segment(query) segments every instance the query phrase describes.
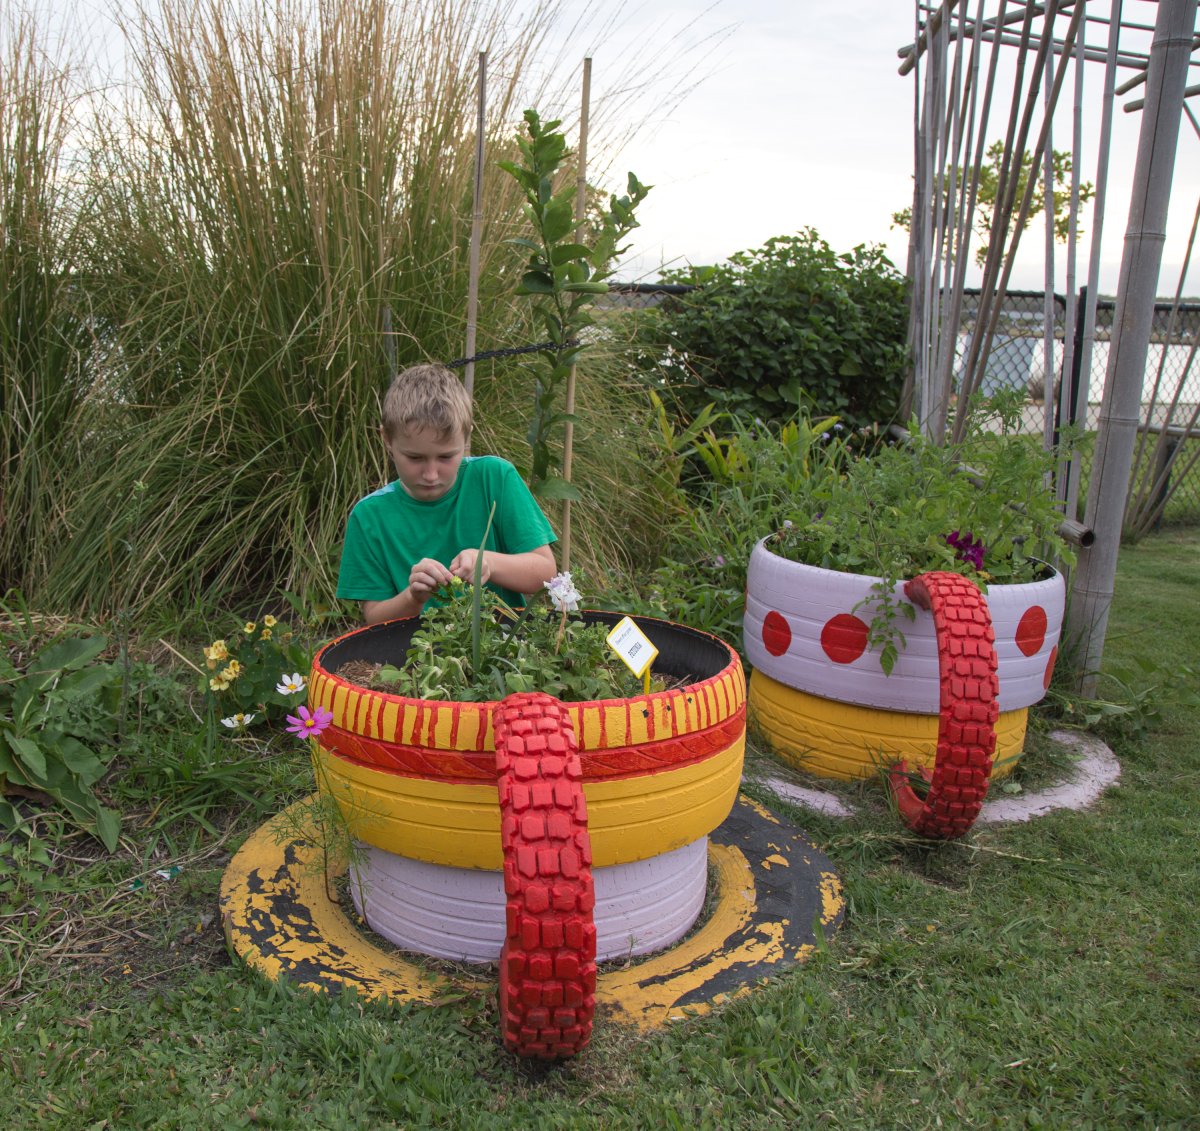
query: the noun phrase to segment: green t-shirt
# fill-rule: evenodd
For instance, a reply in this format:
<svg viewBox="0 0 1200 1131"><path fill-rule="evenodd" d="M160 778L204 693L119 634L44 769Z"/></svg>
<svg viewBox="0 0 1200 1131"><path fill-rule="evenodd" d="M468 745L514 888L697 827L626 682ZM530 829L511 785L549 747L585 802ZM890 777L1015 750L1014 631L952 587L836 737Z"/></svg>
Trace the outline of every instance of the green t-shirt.
<svg viewBox="0 0 1200 1131"><path fill-rule="evenodd" d="M337 591L338 598L359 601L387 600L405 590L414 562L428 556L447 565L461 550L480 547L493 502L496 509L484 548L508 554L524 553L556 541L555 535L533 496L511 463L493 455L463 459L454 485L439 499L428 501L414 499L397 480L361 499L350 513L342 553ZM525 604L525 596L498 586L490 586L515 608Z"/></svg>

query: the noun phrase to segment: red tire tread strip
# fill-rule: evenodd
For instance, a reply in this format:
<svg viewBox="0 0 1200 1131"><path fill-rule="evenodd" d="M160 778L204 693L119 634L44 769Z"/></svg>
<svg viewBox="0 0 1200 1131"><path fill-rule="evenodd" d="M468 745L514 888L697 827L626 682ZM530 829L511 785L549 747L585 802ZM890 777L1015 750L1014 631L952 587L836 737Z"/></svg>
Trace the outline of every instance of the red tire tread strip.
<svg viewBox="0 0 1200 1131"><path fill-rule="evenodd" d="M990 615L985 598L970 580L952 572L934 571L907 582L905 593L914 604L932 611L938 644L940 689L940 706L936 758L932 773L921 771L929 787L923 800L913 791L906 763L901 760L890 769L888 781L902 820L915 834L934 839L954 839L963 836L974 823L986 797L996 742L995 725L998 715L997 661Z"/></svg>
<svg viewBox="0 0 1200 1131"><path fill-rule="evenodd" d="M494 722L506 901L506 937L500 957L500 1004L504 1046L522 1056L548 1060L569 1057L581 1051L590 1039L595 1005L596 941L590 843L580 761L570 717L561 701L540 693L510 695L495 708Z"/></svg>

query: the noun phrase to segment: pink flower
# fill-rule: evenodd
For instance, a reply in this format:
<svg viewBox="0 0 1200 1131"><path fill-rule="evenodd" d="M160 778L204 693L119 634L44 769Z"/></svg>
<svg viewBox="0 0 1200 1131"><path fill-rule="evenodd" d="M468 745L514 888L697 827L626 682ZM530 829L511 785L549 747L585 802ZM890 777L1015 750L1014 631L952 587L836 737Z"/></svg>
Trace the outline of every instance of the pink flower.
<svg viewBox="0 0 1200 1131"><path fill-rule="evenodd" d="M299 706L297 716L288 715L286 731L302 739L316 736L323 732L331 723L333 719L332 712L325 708L319 706L311 713L306 706Z"/></svg>

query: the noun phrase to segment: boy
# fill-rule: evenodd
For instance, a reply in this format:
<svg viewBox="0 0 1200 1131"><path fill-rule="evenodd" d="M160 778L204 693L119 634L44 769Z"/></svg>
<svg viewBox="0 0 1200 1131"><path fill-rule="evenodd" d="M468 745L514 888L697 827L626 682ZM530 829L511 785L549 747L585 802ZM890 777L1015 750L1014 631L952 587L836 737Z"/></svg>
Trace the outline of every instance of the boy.
<svg viewBox="0 0 1200 1131"><path fill-rule="evenodd" d="M381 437L399 478L357 502L349 517L339 573L337 597L360 601L366 624L418 615L433 592L456 577L471 582L492 503L497 504L483 554L482 579L514 606L525 605L524 595L539 591L557 570L550 544L556 537L540 508L511 463L494 456L465 457L472 425L471 402L458 377L441 365L429 364L410 367L394 378L383 401Z"/></svg>

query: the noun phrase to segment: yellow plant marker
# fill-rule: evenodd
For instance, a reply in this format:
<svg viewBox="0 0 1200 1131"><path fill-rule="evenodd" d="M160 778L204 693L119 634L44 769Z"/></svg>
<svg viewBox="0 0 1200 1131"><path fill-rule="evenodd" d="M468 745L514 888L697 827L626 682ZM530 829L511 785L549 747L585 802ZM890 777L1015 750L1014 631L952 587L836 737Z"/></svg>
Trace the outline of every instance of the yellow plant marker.
<svg viewBox="0 0 1200 1131"><path fill-rule="evenodd" d="M650 693L650 671L652 663L658 655L658 650L630 617L626 616L619 621L606 638L608 644L635 676L643 677L645 695Z"/></svg>

